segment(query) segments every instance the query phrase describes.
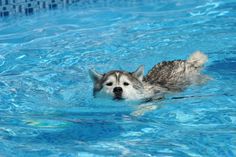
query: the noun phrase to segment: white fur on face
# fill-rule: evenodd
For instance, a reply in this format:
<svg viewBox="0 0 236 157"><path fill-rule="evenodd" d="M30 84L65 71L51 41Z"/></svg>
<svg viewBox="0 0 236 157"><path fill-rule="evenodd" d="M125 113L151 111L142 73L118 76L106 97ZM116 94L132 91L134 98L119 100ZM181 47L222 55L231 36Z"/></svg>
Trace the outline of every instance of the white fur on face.
<svg viewBox="0 0 236 157"><path fill-rule="evenodd" d="M110 75L112 76L109 76L105 82L103 84L103 88L98 92L97 96L100 97L106 97L113 98L114 96L113 90L117 85L117 81L115 76L114 75ZM112 83L112 85L110 86L107 84Z"/></svg>
<svg viewBox="0 0 236 157"><path fill-rule="evenodd" d="M119 84L121 88L122 86L123 92L122 97L126 99L133 100L141 99L142 92L141 88L140 90L134 88L133 85L133 81L132 83L126 75L122 75L120 78L120 82ZM125 83L127 83L130 85L125 85Z"/></svg>
<svg viewBox="0 0 236 157"><path fill-rule="evenodd" d="M135 100L143 98L143 92L140 88L140 90L134 88L133 86L134 86L133 82L129 79L129 77L121 73L116 72L115 75L113 75L109 76L105 82L103 83L103 87L97 94L98 97L105 97L114 98L115 95L114 94L113 89L116 87L121 87L123 91L122 94L122 98L125 99L131 100Z"/></svg>

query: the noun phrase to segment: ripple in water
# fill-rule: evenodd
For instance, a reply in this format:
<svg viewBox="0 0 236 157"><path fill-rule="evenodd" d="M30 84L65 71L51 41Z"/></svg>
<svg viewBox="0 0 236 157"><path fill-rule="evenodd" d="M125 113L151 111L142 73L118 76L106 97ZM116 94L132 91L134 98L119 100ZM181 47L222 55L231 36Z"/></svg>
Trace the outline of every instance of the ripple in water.
<svg viewBox="0 0 236 157"><path fill-rule="evenodd" d="M235 80L235 14L235 1L208 1L202 0L195 2L184 1L179 2L174 1L100 1L90 4L80 4L66 9L36 14L32 16L2 19L0 25L0 152L0 156L48 156L179 156L235 156L236 126L235 106L236 98L234 93L236 85ZM208 54L209 60L204 71L214 79L204 86L192 87L183 92L171 95L162 101L142 106L136 102L118 102L107 100L93 99L92 94L92 85L87 72L89 68L96 68L99 72L104 72L114 69L133 71L141 64L145 65L146 72L156 63L166 60L183 59L196 50L200 50ZM187 97L183 99L171 99L171 97Z"/></svg>

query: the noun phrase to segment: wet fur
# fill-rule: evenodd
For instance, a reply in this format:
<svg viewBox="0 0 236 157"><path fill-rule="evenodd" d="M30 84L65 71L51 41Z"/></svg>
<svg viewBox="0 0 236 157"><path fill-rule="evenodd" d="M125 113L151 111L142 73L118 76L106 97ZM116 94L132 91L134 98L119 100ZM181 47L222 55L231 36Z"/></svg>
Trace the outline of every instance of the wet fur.
<svg viewBox="0 0 236 157"><path fill-rule="evenodd" d="M144 77L144 82L148 82L150 85L155 86L160 86L165 89L169 91L180 91L184 89L188 86L192 84L197 84L201 82L201 80L205 80L205 76L200 73L202 68L204 64L207 60L207 56L201 52L199 51L198 51L194 53L186 60L165 61L155 65L148 73L146 77Z"/></svg>
<svg viewBox="0 0 236 157"><path fill-rule="evenodd" d="M146 76L143 76L144 67L140 66L135 72L128 72L116 70L104 74L100 74L93 70L90 70L90 76L94 82L94 87L93 92L95 96L100 93L104 93L107 95L114 96L114 93L112 93L112 90L105 86L107 80L111 79L116 82L116 86L121 86L124 91L124 99L139 99L150 100L154 98L158 99L162 97L164 93L169 92L181 91L187 87L192 84L197 84L206 77L200 73L202 68L204 64L207 60L207 56L198 51L194 53L186 60L165 61L155 65L148 73ZM131 85L128 87L123 86L121 81L121 84L119 79L128 81Z"/></svg>

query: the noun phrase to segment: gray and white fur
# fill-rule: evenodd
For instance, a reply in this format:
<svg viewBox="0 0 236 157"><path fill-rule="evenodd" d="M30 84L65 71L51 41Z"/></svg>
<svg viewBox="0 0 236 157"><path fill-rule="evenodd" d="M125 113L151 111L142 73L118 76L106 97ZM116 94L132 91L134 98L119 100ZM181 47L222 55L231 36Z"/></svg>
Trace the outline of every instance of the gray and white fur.
<svg viewBox="0 0 236 157"><path fill-rule="evenodd" d="M90 76L94 83L93 94L96 97L107 97L119 100L123 99L132 100L145 100L154 99L162 97L165 93L169 92L173 92L180 91L193 84L197 84L201 83L207 77L200 73L202 68L208 57L200 51L196 51L186 60L165 61L155 65L148 73L145 77L144 74L144 66L140 66L137 70L133 72L129 72L117 70L111 71L105 74L101 74L91 69L89 71Z"/></svg>

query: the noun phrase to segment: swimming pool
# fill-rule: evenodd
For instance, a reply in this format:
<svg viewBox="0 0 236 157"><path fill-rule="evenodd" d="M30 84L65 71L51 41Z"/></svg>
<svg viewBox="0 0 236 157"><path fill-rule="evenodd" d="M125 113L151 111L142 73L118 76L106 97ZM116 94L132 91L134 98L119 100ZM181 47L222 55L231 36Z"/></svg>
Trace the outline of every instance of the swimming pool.
<svg viewBox="0 0 236 157"><path fill-rule="evenodd" d="M231 157L236 156L236 98L235 94L236 84L236 3L232 0L225 1L221 0L177 1L150 0L146 1L101 1L82 5L75 5L64 9L39 13L32 16L3 18L0 23L0 156L6 157L13 156L21 157L44 156L52 157L57 156L65 157L80 156L137 156L141 157L158 156L168 156L183 157L187 156L202 157L210 156ZM92 98L92 83L87 72L89 68L96 68L99 72L104 72L114 69L133 71L141 64L145 65L145 73L155 64L165 60L183 59L196 50L201 50L209 56L209 60L204 71L214 79L203 86L191 87L183 92L174 94L171 96L196 96L185 99L167 99L155 103L159 108L139 116L132 115L139 105L134 102L119 102Z"/></svg>

